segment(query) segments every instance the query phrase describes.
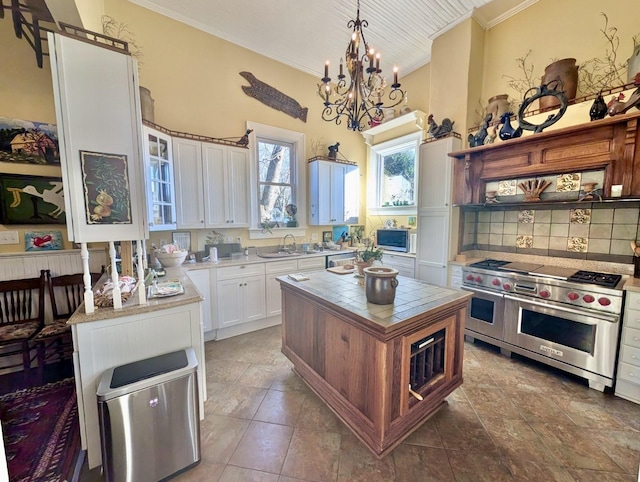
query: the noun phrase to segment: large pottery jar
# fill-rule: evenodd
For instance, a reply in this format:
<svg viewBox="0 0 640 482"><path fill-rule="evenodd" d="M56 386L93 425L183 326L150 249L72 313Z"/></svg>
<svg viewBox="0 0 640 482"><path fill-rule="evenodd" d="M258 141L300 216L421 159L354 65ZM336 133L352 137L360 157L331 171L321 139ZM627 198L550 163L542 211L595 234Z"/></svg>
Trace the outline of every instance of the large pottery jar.
<svg viewBox="0 0 640 482"><path fill-rule="evenodd" d="M365 284L365 290L367 301L374 304L386 305L394 302L398 281L395 277L399 274L398 270L392 268L376 266L364 268Z"/></svg>
<svg viewBox="0 0 640 482"><path fill-rule="evenodd" d="M500 94L490 98L487 105L486 110L487 114L492 113L492 122L499 120L501 116L505 113L510 111L509 105L508 94Z"/></svg>
<svg viewBox="0 0 640 482"><path fill-rule="evenodd" d="M575 58L566 58L552 63L545 68L545 72L540 83L547 84L551 89L564 90L566 96L568 101L575 99L577 91L578 79L578 68ZM555 96L544 96L539 99L541 109L555 108L560 106L560 102Z"/></svg>
<svg viewBox="0 0 640 482"><path fill-rule="evenodd" d="M141 111L142 119L146 120L153 123L154 121L154 100L151 96L151 92L147 87L139 86L140 95Z"/></svg>

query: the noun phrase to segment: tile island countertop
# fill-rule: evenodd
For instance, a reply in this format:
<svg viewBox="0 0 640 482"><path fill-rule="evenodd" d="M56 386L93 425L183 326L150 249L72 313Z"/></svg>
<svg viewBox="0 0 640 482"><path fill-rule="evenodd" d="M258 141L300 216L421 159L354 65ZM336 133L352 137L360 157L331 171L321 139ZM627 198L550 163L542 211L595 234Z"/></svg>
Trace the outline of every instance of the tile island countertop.
<svg viewBox="0 0 640 482"><path fill-rule="evenodd" d="M427 312L444 310L452 303L458 303L462 300L471 298L471 293L455 289L431 285L416 279L399 276L394 304L380 305L367 302L363 278L358 278L352 275L340 275L324 271L320 272L305 273L309 280L295 281L287 276L278 277L278 281L313 297L340 310L345 311L380 334L388 335L404 329L410 324L414 318Z"/></svg>

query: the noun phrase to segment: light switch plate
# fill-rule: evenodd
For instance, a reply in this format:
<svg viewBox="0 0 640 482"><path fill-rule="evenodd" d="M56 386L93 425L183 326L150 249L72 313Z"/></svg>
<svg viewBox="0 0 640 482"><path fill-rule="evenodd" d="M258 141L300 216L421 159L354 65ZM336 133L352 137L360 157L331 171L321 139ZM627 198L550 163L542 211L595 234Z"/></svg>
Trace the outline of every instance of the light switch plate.
<svg viewBox="0 0 640 482"><path fill-rule="evenodd" d="M318 234L316 233L312 233L311 236L311 240L313 241L317 241L318 239Z"/></svg>
<svg viewBox="0 0 640 482"><path fill-rule="evenodd" d="M18 231L0 231L0 244L5 245L14 244L18 244L19 242L19 238Z"/></svg>

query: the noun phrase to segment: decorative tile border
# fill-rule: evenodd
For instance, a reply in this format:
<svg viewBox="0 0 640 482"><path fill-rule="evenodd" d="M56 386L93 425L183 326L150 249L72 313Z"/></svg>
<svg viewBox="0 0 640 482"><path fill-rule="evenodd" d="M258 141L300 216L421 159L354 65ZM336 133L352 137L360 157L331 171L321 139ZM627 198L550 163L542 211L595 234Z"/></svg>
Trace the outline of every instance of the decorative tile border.
<svg viewBox="0 0 640 482"><path fill-rule="evenodd" d="M498 196L511 196L517 194L516 180L505 180L503 181L499 181L498 186Z"/></svg>
<svg viewBox="0 0 640 482"><path fill-rule="evenodd" d="M580 191L580 185L581 173L571 173L569 174L562 174L557 176L556 181L556 192Z"/></svg>

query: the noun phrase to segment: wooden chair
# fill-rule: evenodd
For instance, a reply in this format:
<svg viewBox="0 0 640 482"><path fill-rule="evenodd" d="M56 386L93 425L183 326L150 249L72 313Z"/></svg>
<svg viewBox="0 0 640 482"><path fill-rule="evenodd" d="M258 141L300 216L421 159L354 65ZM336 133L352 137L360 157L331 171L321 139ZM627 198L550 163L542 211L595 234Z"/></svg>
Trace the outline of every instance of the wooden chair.
<svg viewBox="0 0 640 482"><path fill-rule="evenodd" d="M34 338L34 343L37 347L38 367L39 378L42 383L44 376L44 367L47 362L59 361L72 358L73 346L70 327L67 321L84 300L84 281L82 273L52 277L48 269L45 273L53 317L53 321L44 325ZM91 281L92 287L100 278L103 273L91 273Z"/></svg>
<svg viewBox="0 0 640 482"><path fill-rule="evenodd" d="M5 365L1 368L10 368L22 366L25 382L29 379L32 359L30 355L30 342L44 326L45 272L41 271L40 277L36 278L4 281L0 282L0 357L22 355L22 362Z"/></svg>

